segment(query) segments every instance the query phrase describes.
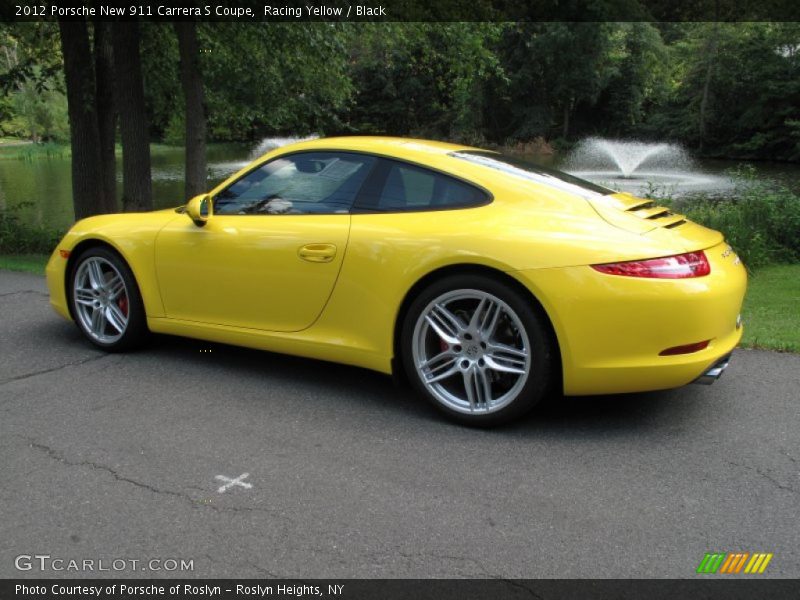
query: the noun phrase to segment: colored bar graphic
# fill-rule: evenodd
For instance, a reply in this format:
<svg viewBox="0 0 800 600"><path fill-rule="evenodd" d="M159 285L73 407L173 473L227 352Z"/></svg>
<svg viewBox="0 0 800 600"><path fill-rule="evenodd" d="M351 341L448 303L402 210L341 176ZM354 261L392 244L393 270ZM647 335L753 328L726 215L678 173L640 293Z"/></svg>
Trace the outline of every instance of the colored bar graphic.
<svg viewBox="0 0 800 600"><path fill-rule="evenodd" d="M738 574L742 572L745 574L762 574L773 557L773 553L757 553L739 552L737 553L706 553L696 571L699 574Z"/></svg>

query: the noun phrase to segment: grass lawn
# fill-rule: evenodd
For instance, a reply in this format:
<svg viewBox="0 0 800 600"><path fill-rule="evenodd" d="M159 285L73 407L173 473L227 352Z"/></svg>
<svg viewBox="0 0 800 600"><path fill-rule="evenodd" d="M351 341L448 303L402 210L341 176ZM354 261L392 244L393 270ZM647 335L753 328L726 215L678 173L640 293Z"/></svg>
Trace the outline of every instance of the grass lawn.
<svg viewBox="0 0 800 600"><path fill-rule="evenodd" d="M741 345L747 347L763 348L800 353L800 264L764 267L751 276L743 313L745 331Z"/></svg>
<svg viewBox="0 0 800 600"><path fill-rule="evenodd" d="M21 140L14 138L6 138L0 137L0 159L21 160L31 160L43 158L71 158L71 147L69 142L57 142L35 143L28 140ZM160 156L182 151L181 147L170 146L165 144L150 143L151 156ZM118 157L122 156L121 146L118 142L115 146L115 152Z"/></svg>
<svg viewBox="0 0 800 600"><path fill-rule="evenodd" d="M0 145L9 144L27 144L32 142L21 138L6 136L0 136Z"/></svg>
<svg viewBox="0 0 800 600"><path fill-rule="evenodd" d="M0 269L15 271L19 271L43 275L46 264L49 258L47 255L35 254L26 254L18 255L0 254Z"/></svg>
<svg viewBox="0 0 800 600"><path fill-rule="evenodd" d="M741 346L746 347L759 348L800 353L800 264L764 267L751 276L743 312L745 331ZM0 255L0 269L42 274L49 256L33 254L31 255Z"/></svg>
<svg viewBox="0 0 800 600"><path fill-rule="evenodd" d="M36 144L28 142L4 142L0 144L0 159L23 160L32 160L42 158L65 158L71 156L71 149L69 144L57 143L51 142L40 144Z"/></svg>

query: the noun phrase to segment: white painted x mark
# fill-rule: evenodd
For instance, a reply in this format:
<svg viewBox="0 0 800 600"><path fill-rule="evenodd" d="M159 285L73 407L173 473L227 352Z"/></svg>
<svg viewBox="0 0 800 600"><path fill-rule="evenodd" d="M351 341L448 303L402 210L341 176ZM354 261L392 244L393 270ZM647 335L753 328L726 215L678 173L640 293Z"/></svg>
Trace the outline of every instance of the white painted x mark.
<svg viewBox="0 0 800 600"><path fill-rule="evenodd" d="M229 489L235 486L240 486L246 489L252 489L252 484L242 481L249 476L249 473L245 473L235 478L231 478L221 475L216 475L215 478L226 483L218 488L218 493L225 493Z"/></svg>

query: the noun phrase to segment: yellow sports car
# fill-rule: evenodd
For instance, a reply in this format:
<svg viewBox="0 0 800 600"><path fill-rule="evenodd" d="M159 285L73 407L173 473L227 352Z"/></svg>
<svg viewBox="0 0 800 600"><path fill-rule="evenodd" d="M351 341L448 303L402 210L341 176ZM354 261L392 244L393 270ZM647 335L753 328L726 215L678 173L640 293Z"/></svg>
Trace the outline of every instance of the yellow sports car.
<svg viewBox="0 0 800 600"><path fill-rule="evenodd" d="M174 210L97 216L77 222L56 248L46 269L51 301L57 313L74 321L89 341L109 351L125 350L141 343L151 331L334 361L405 376L420 393L451 418L485 426L520 416L551 390L575 396L665 389L719 377L742 334L740 311L746 285L746 270L721 235L653 203L493 152L448 143L380 137L345 137L301 142L269 152L209 192Z"/></svg>

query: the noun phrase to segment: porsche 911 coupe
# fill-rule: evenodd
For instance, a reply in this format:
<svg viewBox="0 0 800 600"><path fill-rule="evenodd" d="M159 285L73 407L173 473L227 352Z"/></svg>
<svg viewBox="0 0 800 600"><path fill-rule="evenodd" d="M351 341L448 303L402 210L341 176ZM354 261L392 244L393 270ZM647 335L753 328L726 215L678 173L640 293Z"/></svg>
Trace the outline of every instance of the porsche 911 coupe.
<svg viewBox="0 0 800 600"><path fill-rule="evenodd" d="M88 340L106 351L123 351L141 345L150 331L355 365L406 378L419 393L449 417L468 424L489 425L521 416L549 393L584 395L650 391L714 380L723 371L742 334L740 311L746 287L746 270L721 235L651 202L490 151L440 142L380 137L344 137L306 141L272 150L210 191L174 210L89 217L76 223L55 249L46 269L51 303L60 316L73 320Z"/></svg>

